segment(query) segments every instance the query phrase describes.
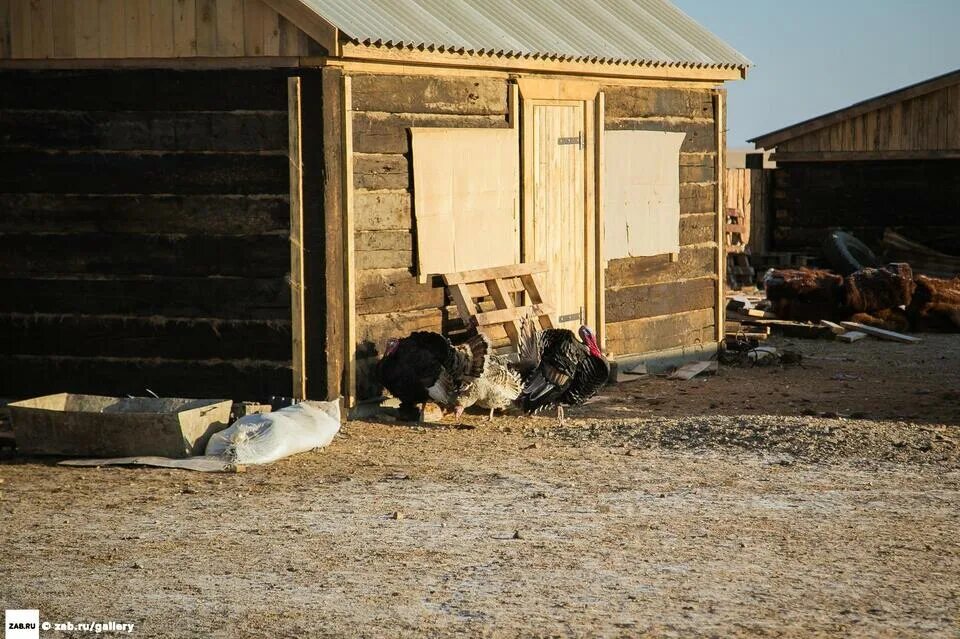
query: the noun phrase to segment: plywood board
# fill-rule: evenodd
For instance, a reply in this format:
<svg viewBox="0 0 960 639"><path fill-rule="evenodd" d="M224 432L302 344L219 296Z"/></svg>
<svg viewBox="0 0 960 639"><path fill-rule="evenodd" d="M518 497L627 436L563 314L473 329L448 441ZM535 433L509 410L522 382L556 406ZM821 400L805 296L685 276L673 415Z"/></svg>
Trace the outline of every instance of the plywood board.
<svg viewBox="0 0 960 639"><path fill-rule="evenodd" d="M519 186L518 132L511 129L489 129L412 128L414 187L414 208L418 246L418 272L422 276L514 264L519 262L519 222L516 205Z"/></svg>
<svg viewBox="0 0 960 639"><path fill-rule="evenodd" d="M647 256L679 252L680 203L679 198L679 150L686 134L680 133L649 131L605 131L603 144L605 173L603 177L604 231L604 256L607 260L628 257Z"/></svg>

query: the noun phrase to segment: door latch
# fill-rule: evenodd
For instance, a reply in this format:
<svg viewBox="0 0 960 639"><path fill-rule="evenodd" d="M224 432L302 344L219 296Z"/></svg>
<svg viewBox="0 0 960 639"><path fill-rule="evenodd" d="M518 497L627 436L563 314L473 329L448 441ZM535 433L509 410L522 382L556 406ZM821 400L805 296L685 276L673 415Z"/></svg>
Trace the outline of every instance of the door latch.
<svg viewBox="0 0 960 639"><path fill-rule="evenodd" d="M562 137L558 138L558 145L577 145L579 149L583 149L584 143L583 137L583 133L581 132L576 136L566 137Z"/></svg>

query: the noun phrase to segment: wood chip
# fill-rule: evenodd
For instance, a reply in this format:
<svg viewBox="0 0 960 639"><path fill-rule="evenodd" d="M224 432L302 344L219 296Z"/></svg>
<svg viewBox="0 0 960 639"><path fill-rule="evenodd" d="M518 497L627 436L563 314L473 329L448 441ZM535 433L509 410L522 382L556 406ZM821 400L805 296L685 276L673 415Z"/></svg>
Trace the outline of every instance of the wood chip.
<svg viewBox="0 0 960 639"><path fill-rule="evenodd" d="M859 331L849 331L845 333L837 336L838 340L848 343L852 343L867 337L867 334Z"/></svg>
<svg viewBox="0 0 960 639"><path fill-rule="evenodd" d="M673 379L688 380L705 372L718 372L718 363L715 361L699 361L689 363L682 366L668 376L668 379Z"/></svg>

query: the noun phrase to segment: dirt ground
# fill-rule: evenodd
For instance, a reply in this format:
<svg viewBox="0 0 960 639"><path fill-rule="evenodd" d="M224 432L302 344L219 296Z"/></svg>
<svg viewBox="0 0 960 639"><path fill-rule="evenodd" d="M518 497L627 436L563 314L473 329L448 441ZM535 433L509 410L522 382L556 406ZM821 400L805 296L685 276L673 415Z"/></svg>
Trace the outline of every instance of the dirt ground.
<svg viewBox="0 0 960 639"><path fill-rule="evenodd" d="M0 465L0 600L5 608L39 608L44 622L133 621L136 637L351 636L767 636L960 637L960 336L927 335L922 344L772 340L805 355L801 365L721 369L719 375L682 382L650 377L615 387L591 405L569 412L565 428L548 418L466 416L464 422L417 427L394 422L350 422L330 447L230 476L155 469L74 469L5 454Z"/></svg>

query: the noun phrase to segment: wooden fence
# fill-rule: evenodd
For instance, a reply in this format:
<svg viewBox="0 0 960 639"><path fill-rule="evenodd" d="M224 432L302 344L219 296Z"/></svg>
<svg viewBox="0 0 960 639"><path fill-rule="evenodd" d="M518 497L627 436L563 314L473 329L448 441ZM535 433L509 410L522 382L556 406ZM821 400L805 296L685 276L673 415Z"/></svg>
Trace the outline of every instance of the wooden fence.
<svg viewBox="0 0 960 639"><path fill-rule="evenodd" d="M772 216L771 196L772 192L772 173L774 169L763 169L735 168L726 170L724 181L724 207L735 209L743 215L746 228L746 252L756 255L765 253L771 250Z"/></svg>

